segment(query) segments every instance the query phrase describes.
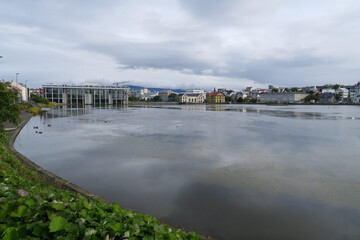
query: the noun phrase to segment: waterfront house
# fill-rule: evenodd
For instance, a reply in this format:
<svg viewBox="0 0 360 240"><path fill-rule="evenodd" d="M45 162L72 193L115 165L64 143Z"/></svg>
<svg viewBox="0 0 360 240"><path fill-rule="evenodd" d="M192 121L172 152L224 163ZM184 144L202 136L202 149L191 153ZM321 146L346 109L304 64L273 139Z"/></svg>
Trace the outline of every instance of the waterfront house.
<svg viewBox="0 0 360 240"><path fill-rule="evenodd" d="M331 93L327 92L329 93L324 93L320 94L318 99L318 103L327 104L333 104L337 102L335 96L335 94L333 93Z"/></svg>
<svg viewBox="0 0 360 240"><path fill-rule="evenodd" d="M177 96L178 102L185 103L204 103L204 95L201 93L182 93Z"/></svg>
<svg viewBox="0 0 360 240"><path fill-rule="evenodd" d="M206 94L206 102L209 103L225 103L225 94L221 92L210 92Z"/></svg>
<svg viewBox="0 0 360 240"><path fill-rule="evenodd" d="M354 95L353 99L353 103L360 104L360 91L355 94Z"/></svg>

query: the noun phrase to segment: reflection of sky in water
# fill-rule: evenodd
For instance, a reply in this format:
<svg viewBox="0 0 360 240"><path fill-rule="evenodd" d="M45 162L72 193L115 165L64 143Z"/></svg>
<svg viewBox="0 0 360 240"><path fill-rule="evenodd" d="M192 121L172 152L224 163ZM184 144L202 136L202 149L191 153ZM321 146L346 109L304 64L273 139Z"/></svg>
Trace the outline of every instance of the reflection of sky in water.
<svg viewBox="0 0 360 240"><path fill-rule="evenodd" d="M171 106L114 109L110 108L96 109L89 107L85 109L52 109L44 118L34 117L21 132L15 145L18 150L43 167L87 189L129 208L152 214L171 223L194 229L223 239L358 239L360 235L360 163L359 159L360 133L360 108L356 106L276 106L254 105L177 105ZM36 134L32 126L38 126L43 135Z"/></svg>

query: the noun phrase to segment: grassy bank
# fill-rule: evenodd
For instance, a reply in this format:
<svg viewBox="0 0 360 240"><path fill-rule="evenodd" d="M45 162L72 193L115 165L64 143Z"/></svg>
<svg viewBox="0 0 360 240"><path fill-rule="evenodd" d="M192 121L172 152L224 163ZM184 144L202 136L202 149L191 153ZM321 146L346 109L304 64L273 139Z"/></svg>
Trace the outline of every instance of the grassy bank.
<svg viewBox="0 0 360 240"><path fill-rule="evenodd" d="M7 148L7 137L5 133L0 130L0 238L7 240L12 239L148 239L202 239L193 232L189 233L176 229L172 229L165 225L161 224L153 217L146 215L134 213L129 210L120 209L119 204L112 205L96 200L90 199L84 196L55 188L46 182L33 171L24 167L20 162Z"/></svg>

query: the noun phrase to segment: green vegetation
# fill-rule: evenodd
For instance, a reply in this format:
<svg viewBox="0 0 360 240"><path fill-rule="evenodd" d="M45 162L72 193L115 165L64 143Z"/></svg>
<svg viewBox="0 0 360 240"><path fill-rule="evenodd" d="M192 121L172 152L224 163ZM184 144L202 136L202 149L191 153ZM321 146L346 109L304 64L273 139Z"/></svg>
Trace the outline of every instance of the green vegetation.
<svg viewBox="0 0 360 240"><path fill-rule="evenodd" d="M342 86L338 84L335 84L332 88L336 90L340 88Z"/></svg>
<svg viewBox="0 0 360 240"><path fill-rule="evenodd" d="M37 104L44 104L46 105L50 103L51 102L47 99L41 96L36 96L38 95L31 94L30 98Z"/></svg>
<svg viewBox="0 0 360 240"><path fill-rule="evenodd" d="M45 181L35 172L25 167L10 151L7 147L8 140L5 131L0 127L0 238L4 240L31 239L114 239L142 239L146 240L155 239L185 239L194 240L202 239L193 232L188 233L181 230L172 229L166 225L161 224L153 217L129 211L131 210L121 209L118 204L111 205L98 200L90 199L82 195L56 188ZM2 117L3 121L10 120L18 121L18 107L9 95L5 94L1 93L1 103L14 110Z"/></svg>
<svg viewBox="0 0 360 240"><path fill-rule="evenodd" d="M160 102L162 100L160 96L156 96L152 99L151 100L151 101L156 102Z"/></svg>
<svg viewBox="0 0 360 240"><path fill-rule="evenodd" d="M169 93L168 100L169 102L173 102L177 100L177 94L175 93L171 93L170 95Z"/></svg>
<svg viewBox="0 0 360 240"><path fill-rule="evenodd" d="M310 93L309 95L305 97L304 101L306 102L304 103L309 103L314 102L315 104L318 100L319 96L319 94Z"/></svg>
<svg viewBox="0 0 360 240"><path fill-rule="evenodd" d="M229 96L225 96L225 102L227 103L231 103L233 101L231 97Z"/></svg>
<svg viewBox="0 0 360 240"><path fill-rule="evenodd" d="M5 239L107 239L201 239L194 233L189 233L179 230L174 230L165 225L161 224L154 218L150 216L131 212L130 210L120 209L118 204L112 205L100 201L88 199L84 196L67 191L57 189L45 182L34 172L24 167L11 153L5 146L6 140L5 134L1 132L0 154L1 158L0 179L0 236Z"/></svg>
<svg viewBox="0 0 360 240"><path fill-rule="evenodd" d="M140 101L140 98L138 98L132 95L129 95L128 100L129 101L131 102Z"/></svg>
<svg viewBox="0 0 360 240"><path fill-rule="evenodd" d="M0 82L0 123L2 122L9 121L15 124L18 123L19 119L18 116L20 112L20 106L21 105L17 104L18 100L18 92L14 90L10 87L9 83L6 83Z"/></svg>
<svg viewBox="0 0 360 240"><path fill-rule="evenodd" d="M238 103L243 103L244 101L243 97L239 97L236 101Z"/></svg>

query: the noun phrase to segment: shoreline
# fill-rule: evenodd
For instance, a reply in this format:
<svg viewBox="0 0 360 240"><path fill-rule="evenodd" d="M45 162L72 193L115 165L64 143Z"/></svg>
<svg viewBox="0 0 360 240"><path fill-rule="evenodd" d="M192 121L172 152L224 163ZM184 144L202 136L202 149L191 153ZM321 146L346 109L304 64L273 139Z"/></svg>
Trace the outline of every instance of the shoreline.
<svg viewBox="0 0 360 240"><path fill-rule="evenodd" d="M27 113L21 118L21 122L15 129L7 130L8 136L8 148L10 151L25 167L34 171L45 181L49 183L54 187L59 189L66 190L77 193L94 200L99 200L111 205L116 204L96 194L90 192L77 185L70 182L43 168L30 160L15 149L14 145L16 138L22 129L29 121L34 115ZM206 235L193 230L191 230L178 226L167 223L155 217L159 223L169 226L170 228L182 230L186 232L194 232L200 237L205 240L215 240L215 238ZM131 209L120 206L120 209L126 209L136 213L147 215L147 214Z"/></svg>

